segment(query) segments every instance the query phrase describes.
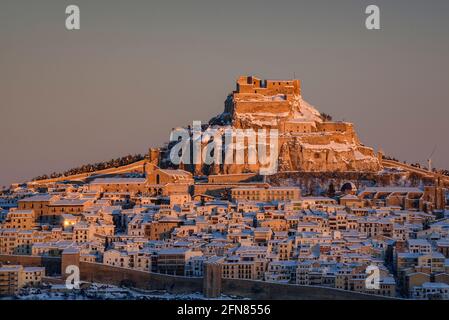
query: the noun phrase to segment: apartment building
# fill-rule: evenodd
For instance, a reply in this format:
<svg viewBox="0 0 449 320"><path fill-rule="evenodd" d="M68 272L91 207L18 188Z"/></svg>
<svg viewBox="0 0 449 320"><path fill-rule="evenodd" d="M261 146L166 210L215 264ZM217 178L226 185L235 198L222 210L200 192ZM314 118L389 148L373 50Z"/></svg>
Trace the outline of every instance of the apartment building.
<svg viewBox="0 0 449 320"><path fill-rule="evenodd" d="M299 200L301 197L301 192L299 188L291 187L271 187L267 188L245 187L240 187L231 189L231 196L234 201L238 201L247 200L267 202L274 201L286 201Z"/></svg>
<svg viewBox="0 0 449 320"><path fill-rule="evenodd" d="M203 255L201 251L194 251L190 249L186 248L169 248L160 250L156 254L156 271L159 273L175 275L179 275L183 276L186 272L186 266L189 260L195 257ZM191 270L188 269L189 273Z"/></svg>
<svg viewBox="0 0 449 320"><path fill-rule="evenodd" d="M27 285L33 286L37 286L41 284L42 280L45 275L45 268L41 267L24 267L20 265L5 265L0 267L0 296L9 296L14 295L18 293L20 289Z"/></svg>
<svg viewBox="0 0 449 320"><path fill-rule="evenodd" d="M13 208L7 213L5 222L0 226L3 228L11 229L26 230L30 230L34 228L36 224L35 223L35 217L34 210L18 210Z"/></svg>
<svg viewBox="0 0 449 320"><path fill-rule="evenodd" d="M445 283L426 282L421 285L413 287L411 295L411 298L418 300L449 300L449 285Z"/></svg>

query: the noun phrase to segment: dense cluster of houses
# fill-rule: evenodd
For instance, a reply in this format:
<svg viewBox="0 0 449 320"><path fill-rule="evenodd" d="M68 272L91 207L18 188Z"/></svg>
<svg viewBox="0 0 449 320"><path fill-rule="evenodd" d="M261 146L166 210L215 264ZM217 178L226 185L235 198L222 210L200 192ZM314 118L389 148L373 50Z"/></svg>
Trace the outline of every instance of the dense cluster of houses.
<svg viewBox="0 0 449 320"><path fill-rule="evenodd" d="M310 286L321 286L386 296L398 296L420 299L449 298L449 216L446 210L422 210L432 206L432 199L426 192L437 192L417 188L373 187L358 191L353 184L346 185L335 197L304 197L297 187L239 186L232 187L227 198L190 194L188 186L193 184L190 174L180 170L156 170L153 177L140 178L120 177L95 179L87 183L57 183L46 187L44 192L30 186L18 186L2 196L0 202L0 255L60 256L66 251L78 252L81 261L151 272L202 278L205 264L211 259L220 264L222 278L256 280ZM5 265L0 268L0 285L13 268L19 280L27 270ZM373 266L378 272L378 286L374 288L366 285ZM46 272L41 269L31 269L41 276Z"/></svg>

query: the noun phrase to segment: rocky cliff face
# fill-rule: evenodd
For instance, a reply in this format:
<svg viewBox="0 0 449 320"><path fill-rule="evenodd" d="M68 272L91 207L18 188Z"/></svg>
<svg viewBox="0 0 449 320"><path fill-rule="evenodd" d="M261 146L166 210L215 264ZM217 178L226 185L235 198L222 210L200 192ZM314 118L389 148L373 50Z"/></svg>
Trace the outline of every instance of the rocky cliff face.
<svg viewBox="0 0 449 320"><path fill-rule="evenodd" d="M279 133L278 149L279 153L278 170L282 172L291 171L305 171L310 172L331 171L344 172L348 171L367 172L375 172L381 169L379 160L372 148L361 145L352 123L325 121L318 110L304 100L301 95L299 80L270 81L258 79L254 77L240 77L237 82L237 89L229 95L225 103L225 109L222 114L210 120L209 124L210 128L221 129L227 128L242 129L276 129ZM242 164L236 164L207 167L200 165L195 166L196 173L237 173L257 171L260 167L258 163L254 165Z"/></svg>

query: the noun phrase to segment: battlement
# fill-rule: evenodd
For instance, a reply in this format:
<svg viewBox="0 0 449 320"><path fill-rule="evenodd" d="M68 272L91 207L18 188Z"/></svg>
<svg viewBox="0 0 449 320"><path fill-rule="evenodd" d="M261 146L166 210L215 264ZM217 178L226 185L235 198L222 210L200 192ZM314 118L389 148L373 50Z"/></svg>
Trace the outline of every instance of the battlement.
<svg viewBox="0 0 449 320"><path fill-rule="evenodd" d="M236 82L236 89L226 97L224 112L211 120L210 124L216 126L230 126L236 129L270 130L275 129L279 134L278 148L279 156L279 171L305 171L309 172L322 171L359 171L374 172L380 170L380 163L372 148L366 147L361 144L353 124L348 122L341 122L327 121L316 108L303 99L301 95L301 88L300 81L296 79L288 80L262 80L253 76L240 76ZM197 175L206 174L228 174L257 173L260 168L260 164L231 164L220 167L216 166L210 169L198 166L193 169Z"/></svg>
<svg viewBox="0 0 449 320"><path fill-rule="evenodd" d="M240 76L236 82L236 90L229 96L225 103L225 112L230 113L250 114L255 113L269 113L274 115L285 114L289 114L292 109L292 104L300 95L300 81L296 79L290 80L262 80L253 76Z"/></svg>
<svg viewBox="0 0 449 320"><path fill-rule="evenodd" d="M288 80L262 80L256 77L252 76L241 76L237 79L236 90L233 94L259 94L267 96L272 96L281 94L288 95L301 95L300 86L300 80L296 79Z"/></svg>
<svg viewBox="0 0 449 320"><path fill-rule="evenodd" d="M317 123L317 131L328 132L340 132L345 133L343 132L353 133L354 131L354 126L352 123L344 122L324 122L320 123Z"/></svg>

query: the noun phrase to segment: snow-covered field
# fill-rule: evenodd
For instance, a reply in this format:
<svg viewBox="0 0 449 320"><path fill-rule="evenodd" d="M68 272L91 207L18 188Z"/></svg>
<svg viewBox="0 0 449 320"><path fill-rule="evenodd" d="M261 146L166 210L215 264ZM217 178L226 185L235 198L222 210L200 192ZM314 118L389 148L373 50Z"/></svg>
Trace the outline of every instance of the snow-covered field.
<svg viewBox="0 0 449 320"><path fill-rule="evenodd" d="M183 294L172 294L165 291L148 291L136 289L123 288L115 286L103 284L93 283L88 288L77 290L69 290L61 285L53 285L43 288L23 288L18 295L10 297L1 298L0 300L207 300L201 293ZM222 296L215 300L232 300L239 299L238 297Z"/></svg>

